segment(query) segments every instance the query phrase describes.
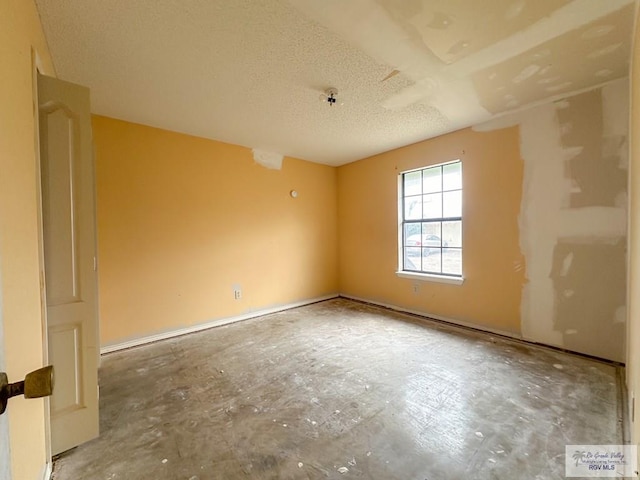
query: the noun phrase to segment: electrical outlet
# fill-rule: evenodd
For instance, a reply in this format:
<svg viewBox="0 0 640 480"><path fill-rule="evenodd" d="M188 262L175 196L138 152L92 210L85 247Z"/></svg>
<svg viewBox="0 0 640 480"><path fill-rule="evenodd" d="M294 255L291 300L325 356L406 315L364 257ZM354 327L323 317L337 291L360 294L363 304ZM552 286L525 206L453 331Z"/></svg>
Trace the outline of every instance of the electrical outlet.
<svg viewBox="0 0 640 480"><path fill-rule="evenodd" d="M234 285L233 287L234 299L236 300L240 300L242 297L242 290L240 285Z"/></svg>
<svg viewBox="0 0 640 480"><path fill-rule="evenodd" d="M412 285L414 294L418 294L420 289L420 285L417 283L416 283Z"/></svg>

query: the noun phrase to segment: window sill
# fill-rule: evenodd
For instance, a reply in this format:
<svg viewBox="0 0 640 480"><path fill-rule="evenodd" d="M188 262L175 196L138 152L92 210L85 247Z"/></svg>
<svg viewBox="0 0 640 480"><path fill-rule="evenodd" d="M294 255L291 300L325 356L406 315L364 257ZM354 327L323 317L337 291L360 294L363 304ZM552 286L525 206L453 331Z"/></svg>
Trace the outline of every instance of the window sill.
<svg viewBox="0 0 640 480"><path fill-rule="evenodd" d="M401 271L397 271L396 275L401 278L405 278L422 281L441 283L457 285L462 285L464 282L464 277L455 277L443 275L429 274Z"/></svg>

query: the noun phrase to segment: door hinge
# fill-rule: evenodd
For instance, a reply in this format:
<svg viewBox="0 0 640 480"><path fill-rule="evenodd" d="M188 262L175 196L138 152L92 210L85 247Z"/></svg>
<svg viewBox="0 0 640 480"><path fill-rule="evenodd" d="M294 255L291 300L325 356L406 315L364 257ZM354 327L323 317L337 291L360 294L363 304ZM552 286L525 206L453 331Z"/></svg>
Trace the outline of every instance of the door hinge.
<svg viewBox="0 0 640 480"><path fill-rule="evenodd" d="M93 259L93 270L96 271L97 271L97 257L94 256Z"/></svg>

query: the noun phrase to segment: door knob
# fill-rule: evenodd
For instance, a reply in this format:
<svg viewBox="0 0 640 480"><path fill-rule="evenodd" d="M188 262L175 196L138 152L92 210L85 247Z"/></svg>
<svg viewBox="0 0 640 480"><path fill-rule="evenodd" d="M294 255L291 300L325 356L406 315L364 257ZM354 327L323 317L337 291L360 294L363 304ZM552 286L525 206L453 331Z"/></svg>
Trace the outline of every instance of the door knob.
<svg viewBox="0 0 640 480"><path fill-rule="evenodd" d="M54 387L53 366L50 365L34 371L26 375L25 380L10 384L8 382L8 378L5 372L0 372L0 414L4 413L9 398L19 395L24 395L25 398L38 398L51 395Z"/></svg>

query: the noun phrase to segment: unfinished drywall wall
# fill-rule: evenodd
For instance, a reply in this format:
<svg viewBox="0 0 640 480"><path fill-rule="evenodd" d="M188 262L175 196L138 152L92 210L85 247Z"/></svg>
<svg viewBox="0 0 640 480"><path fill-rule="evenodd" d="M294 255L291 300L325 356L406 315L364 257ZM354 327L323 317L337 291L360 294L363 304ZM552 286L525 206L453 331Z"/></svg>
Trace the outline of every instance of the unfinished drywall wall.
<svg viewBox="0 0 640 480"><path fill-rule="evenodd" d="M633 46L631 77L631 115L630 136L631 142L630 156L629 189L629 277L628 299L629 303L628 319L626 369L630 411L635 414L631 419L631 444L640 444L640 401L638 397L640 393L640 11L636 10L636 21Z"/></svg>
<svg viewBox="0 0 640 480"><path fill-rule="evenodd" d="M527 266L527 279L522 298L522 335L527 339L617 361L624 361L626 302L626 245L628 142L628 81L619 80L594 90L505 117L476 128L482 130L516 124L520 127L521 151L525 164L524 186L520 222L521 243Z"/></svg>
<svg viewBox="0 0 640 480"><path fill-rule="evenodd" d="M336 168L284 157L281 169L269 169L255 162L251 149L102 117L94 117L93 125L96 151L97 201L101 338L103 346L337 293L337 265ZM299 192L295 199L289 194L292 190Z"/></svg>
<svg viewBox="0 0 640 480"><path fill-rule="evenodd" d="M44 74L55 75L36 8L32 0L5 0L0 3L0 56L2 63L0 71L0 186L0 285L2 300L2 316L4 321L5 359L9 380L14 381L23 378L25 374L42 366L44 359L43 342L44 338L40 291L38 228L36 137L37 102L34 96L33 55L39 59L39 67ZM12 399L8 412L11 449L11 467L14 480L27 480L43 478L42 470L45 466L47 451L45 427L45 407L42 399Z"/></svg>

